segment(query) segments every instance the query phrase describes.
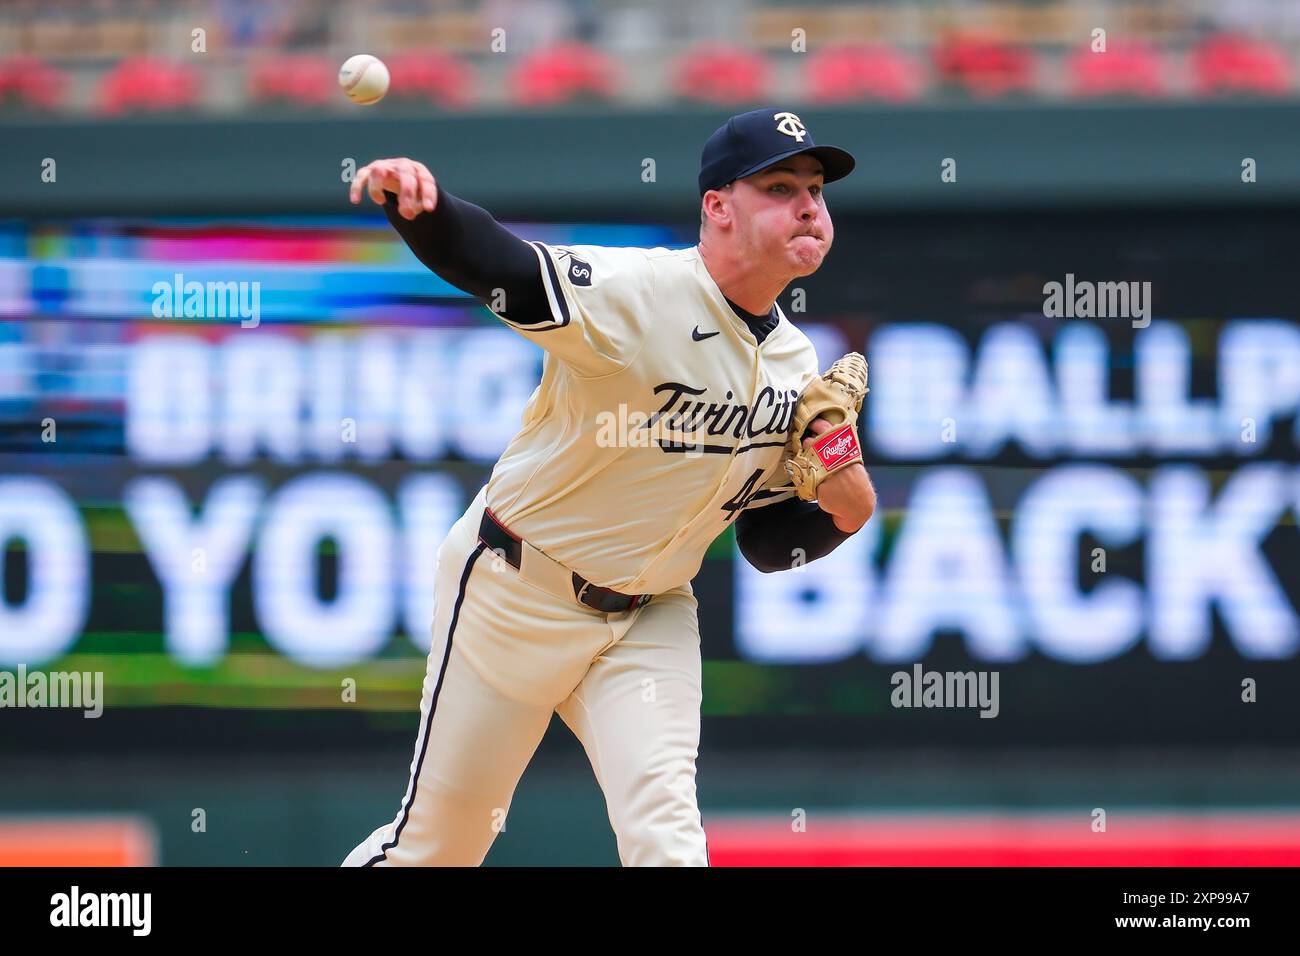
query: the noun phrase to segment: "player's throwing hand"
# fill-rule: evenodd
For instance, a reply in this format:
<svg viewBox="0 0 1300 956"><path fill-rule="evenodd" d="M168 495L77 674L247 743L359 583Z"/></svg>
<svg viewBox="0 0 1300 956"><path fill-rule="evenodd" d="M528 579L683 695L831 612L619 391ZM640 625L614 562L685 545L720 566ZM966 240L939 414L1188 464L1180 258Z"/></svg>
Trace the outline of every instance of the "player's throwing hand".
<svg viewBox="0 0 1300 956"><path fill-rule="evenodd" d="M413 219L422 212L433 212L437 202L437 188L435 179L427 167L422 163L404 157L373 161L357 171L350 190L350 200L354 205L361 201L363 189L367 189L372 200L382 206L385 202L385 190L394 193L398 196L398 212L407 220Z"/></svg>

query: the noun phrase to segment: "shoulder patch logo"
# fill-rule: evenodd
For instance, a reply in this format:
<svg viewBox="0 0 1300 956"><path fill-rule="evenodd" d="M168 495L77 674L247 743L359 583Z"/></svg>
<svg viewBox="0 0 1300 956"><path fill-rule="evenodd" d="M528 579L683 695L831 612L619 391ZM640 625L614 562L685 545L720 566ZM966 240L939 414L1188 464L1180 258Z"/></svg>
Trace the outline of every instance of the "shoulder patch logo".
<svg viewBox="0 0 1300 956"><path fill-rule="evenodd" d="M590 287L592 277L592 268L589 263L579 259L569 250L560 250L559 257L569 261L568 273L571 283L577 286Z"/></svg>
<svg viewBox="0 0 1300 956"><path fill-rule="evenodd" d="M585 286L591 286L592 270L589 264L575 258L573 258L570 263L569 274L570 280L574 285Z"/></svg>

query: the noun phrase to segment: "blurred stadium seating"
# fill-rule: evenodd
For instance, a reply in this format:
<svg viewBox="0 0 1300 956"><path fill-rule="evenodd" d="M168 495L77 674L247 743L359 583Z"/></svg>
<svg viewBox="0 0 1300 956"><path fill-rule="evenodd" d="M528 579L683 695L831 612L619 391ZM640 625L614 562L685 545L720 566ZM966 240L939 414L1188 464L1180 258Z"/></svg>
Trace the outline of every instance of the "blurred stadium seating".
<svg viewBox="0 0 1300 956"><path fill-rule="evenodd" d="M785 4L746 0L709 10L689 2L527 0L468 3L451 0L380 0L358 5L329 0L157 4L109 0L93 5L20 1L0 7L0 101L13 108L113 115L143 109L254 109L287 100L303 108L339 107L317 79L357 50L373 52L394 66L394 100L441 109L541 108L576 101L745 103L777 91L789 102L1027 97L1131 98L1295 95L1294 65L1300 46L1300 5L1294 0L1109 0L870 0L864 3Z"/></svg>
<svg viewBox="0 0 1300 956"><path fill-rule="evenodd" d="M1071 94L1078 97L1121 96L1160 97L1167 89L1168 66L1159 50L1145 43L1134 42L1110 45L1106 56L1097 56L1089 45L1080 46L1071 57L1068 64Z"/></svg>
<svg viewBox="0 0 1300 956"><path fill-rule="evenodd" d="M702 46L687 53L676 63L673 87L678 97L723 105L742 104L756 104L765 97L769 70L767 62L757 54L734 46L718 44Z"/></svg>
<svg viewBox="0 0 1300 956"><path fill-rule="evenodd" d="M867 100L906 101L919 97L923 90L923 80L920 66L913 58L898 50L883 46L846 44L817 51L809 59L806 87L809 98L816 103L832 104Z"/></svg>
<svg viewBox="0 0 1300 956"><path fill-rule="evenodd" d="M1222 34L1209 37L1197 46L1191 56L1195 79L1195 92L1201 96L1228 94L1286 95L1292 92L1292 65L1284 52L1274 44L1231 34Z"/></svg>
<svg viewBox="0 0 1300 956"><path fill-rule="evenodd" d="M576 100L606 100L613 97L617 83L617 75L613 60L596 48L576 43L568 43L527 54L512 72L511 85L514 103L521 106L529 107L558 105Z"/></svg>

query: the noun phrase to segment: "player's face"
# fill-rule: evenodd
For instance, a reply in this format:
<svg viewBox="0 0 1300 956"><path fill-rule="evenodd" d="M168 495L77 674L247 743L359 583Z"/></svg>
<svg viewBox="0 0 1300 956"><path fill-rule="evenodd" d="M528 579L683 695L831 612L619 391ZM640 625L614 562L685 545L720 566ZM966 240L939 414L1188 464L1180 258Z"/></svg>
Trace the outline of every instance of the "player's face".
<svg viewBox="0 0 1300 956"><path fill-rule="evenodd" d="M735 183L732 192L737 229L736 236L747 259L769 265L773 269L781 268L796 277L809 275L819 268L833 241L833 225L823 197L823 177L821 163L810 155L796 155Z"/></svg>

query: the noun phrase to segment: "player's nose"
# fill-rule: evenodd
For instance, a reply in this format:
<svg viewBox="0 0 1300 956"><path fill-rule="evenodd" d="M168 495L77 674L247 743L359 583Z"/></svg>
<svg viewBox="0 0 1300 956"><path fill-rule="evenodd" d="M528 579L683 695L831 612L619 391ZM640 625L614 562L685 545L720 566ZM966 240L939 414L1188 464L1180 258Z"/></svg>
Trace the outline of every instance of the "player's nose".
<svg viewBox="0 0 1300 956"><path fill-rule="evenodd" d="M812 221L818 214L820 208L811 190L806 189L801 191L801 200L799 204L799 215L802 220L806 222Z"/></svg>

